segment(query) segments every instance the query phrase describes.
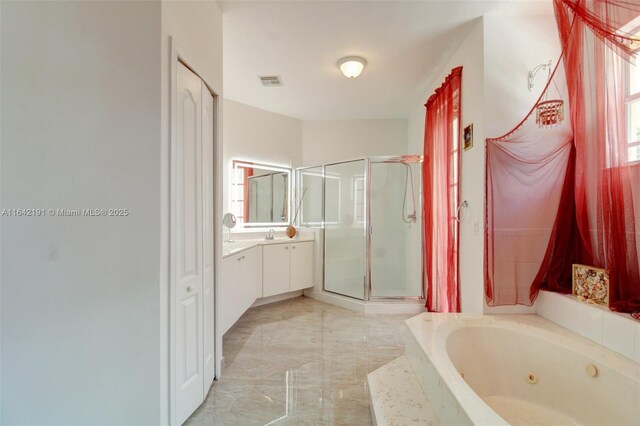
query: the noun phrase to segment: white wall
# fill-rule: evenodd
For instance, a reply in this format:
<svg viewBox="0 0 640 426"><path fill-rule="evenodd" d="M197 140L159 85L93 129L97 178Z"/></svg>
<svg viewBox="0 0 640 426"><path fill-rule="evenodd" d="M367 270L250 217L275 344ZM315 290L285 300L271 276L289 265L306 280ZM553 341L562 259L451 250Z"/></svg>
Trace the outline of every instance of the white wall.
<svg viewBox="0 0 640 426"><path fill-rule="evenodd" d="M411 111L407 121L407 132L408 142L407 140L408 152L414 154L424 154L424 138L425 124L426 108L420 104Z"/></svg>
<svg viewBox="0 0 640 426"><path fill-rule="evenodd" d="M485 16L484 43L484 84L485 90L484 109L486 137L499 137L510 131L524 119L539 97L548 79L548 71L541 71L536 75L533 91L529 91L527 85L528 71L541 64L551 60L554 67L561 52L554 15L548 16ZM525 306L508 306L488 307L485 301L484 312L493 314L502 313L534 313L536 308ZM550 96L557 95L554 91Z"/></svg>
<svg viewBox="0 0 640 426"><path fill-rule="evenodd" d="M223 187L222 134L224 124L221 119L224 108L222 100L223 81L222 64L222 13L216 1L162 1L161 49L162 53L161 63L162 123L161 166L160 179L162 183L161 192L161 247L160 252L161 266L160 305L168 308L169 285L167 279L169 275L169 197L170 97L171 78L170 71L172 64L170 38L182 59L199 75L216 94L216 105L218 120L215 126L215 199L215 224L222 224ZM169 319L164 315L160 325L162 339L159 351L161 355L161 382L160 395L161 401L160 414L162 422L167 423L169 418L169 386L167 370L169 361L167 356ZM220 301L217 297L221 280L220 267L222 260L222 233L214 225L215 235L216 269L216 304L215 308L217 337L216 342L216 372L220 374L222 350L222 333L218 328L220 324Z"/></svg>
<svg viewBox="0 0 640 426"><path fill-rule="evenodd" d="M532 107L544 84L546 73L541 73L536 80L534 91L530 93L527 88L527 71L537 65L552 59L555 63L560 53L554 17L550 16L488 16L478 19L470 33L449 61L424 97L424 102L455 66L463 66L462 93L462 126L474 124L474 145L472 149L462 152L461 169L461 199L469 202L469 208L460 227L460 278L462 311L471 313L534 312L534 307L509 307L489 308L484 303L484 242L485 144L486 137L496 137L508 131L518 123ZM423 102L415 107L408 120L408 150L423 152L425 108Z"/></svg>
<svg viewBox="0 0 640 426"><path fill-rule="evenodd" d="M2 338L2 267L1 254L0 256L0 423L2 423ZM0 5L0 153L2 150L2 5ZM0 161L0 190L2 187L2 161ZM2 234L2 222L0 219L0 246L1 248ZM2 197L0 197L0 209L2 209Z"/></svg>
<svg viewBox="0 0 640 426"><path fill-rule="evenodd" d="M307 166L312 166L372 156L394 155L407 154L407 120L399 119L363 119L361 120L308 120L303 122L303 163Z"/></svg>
<svg viewBox="0 0 640 426"><path fill-rule="evenodd" d="M219 96L222 91L222 17L217 2L180 2L28 3L1 2L1 85L3 118L11 123L2 127L1 199L2 208L129 208L128 218L2 218L2 266L0 278L2 283L2 423L155 424L168 422L168 317L169 103L171 51L168 36L173 36L186 60ZM217 167L217 222L221 221L221 167ZM216 235L216 248L221 249L221 237ZM221 142L217 158L221 165ZM221 122L216 133L220 142Z"/></svg>
<svg viewBox="0 0 640 426"><path fill-rule="evenodd" d="M2 235L1 231L2 223L0 219L0 423L2 423L3 414L2 405L2 343L3 339L2 334L2 292L1 269L1 247ZM2 7L0 4L0 151L1 153L2 139L2 101L2 92L3 94L2 85L2 51L1 43L2 37ZM2 183L1 178L2 174L1 161L0 162L0 190ZM1 196L0 198L0 210L3 206Z"/></svg>
<svg viewBox="0 0 640 426"><path fill-rule="evenodd" d="M298 167L302 165L302 134L303 125L301 120L257 108L230 100L225 99L223 121L225 130L223 139L224 153L224 212L229 211L230 203L230 176L231 160L236 159L247 160L267 164L286 167Z"/></svg>
<svg viewBox="0 0 640 426"><path fill-rule="evenodd" d="M530 92L527 87L527 72L540 64L552 61L553 67L558 60L561 52L556 23L554 16L485 16L484 45L485 129L486 137L498 137L512 130L525 116L531 109L542 92L548 77L548 71L539 71L534 79L534 89ZM551 95L558 95L552 90Z"/></svg>
<svg viewBox="0 0 640 426"><path fill-rule="evenodd" d="M422 153L425 111L424 102L436 88L440 86L452 69L458 66L463 66L462 77L462 127L474 123L474 149L462 152L461 167L461 199L468 201L467 219L460 224L460 287L462 312L471 313L483 313L483 237L481 232L474 234L474 221L483 222L484 200L484 95L483 21L481 17L475 23L469 34L435 80L432 86L424 96L424 101L415 107L410 116L408 128L412 130L408 146Z"/></svg>
<svg viewBox="0 0 640 426"><path fill-rule="evenodd" d="M159 422L160 348L159 307L160 187L160 3L148 2L2 2L1 30L2 88L1 204L3 208L126 208L131 213L126 217L2 217L2 310L2 424L155 424Z"/></svg>

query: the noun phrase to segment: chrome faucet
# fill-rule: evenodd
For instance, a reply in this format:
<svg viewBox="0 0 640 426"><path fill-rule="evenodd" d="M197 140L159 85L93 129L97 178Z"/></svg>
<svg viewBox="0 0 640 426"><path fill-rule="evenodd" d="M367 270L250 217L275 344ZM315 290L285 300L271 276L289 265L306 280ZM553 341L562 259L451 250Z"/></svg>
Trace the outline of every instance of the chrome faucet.
<svg viewBox="0 0 640 426"><path fill-rule="evenodd" d="M265 240L274 240L274 229L270 229L268 233L266 234L265 235Z"/></svg>

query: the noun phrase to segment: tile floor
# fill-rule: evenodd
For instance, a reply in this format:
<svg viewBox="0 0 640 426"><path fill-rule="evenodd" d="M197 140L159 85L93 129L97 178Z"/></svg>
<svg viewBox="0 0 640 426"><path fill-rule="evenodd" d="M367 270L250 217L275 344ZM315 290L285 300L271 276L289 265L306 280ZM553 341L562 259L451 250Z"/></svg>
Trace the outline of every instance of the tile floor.
<svg viewBox="0 0 640 426"><path fill-rule="evenodd" d="M372 425L366 379L367 374L404 353L402 337L405 320L412 315L363 315L304 297L300 297L277 303L250 309L224 337L223 351L226 365L221 380L215 382L204 403L185 424L191 425Z"/></svg>

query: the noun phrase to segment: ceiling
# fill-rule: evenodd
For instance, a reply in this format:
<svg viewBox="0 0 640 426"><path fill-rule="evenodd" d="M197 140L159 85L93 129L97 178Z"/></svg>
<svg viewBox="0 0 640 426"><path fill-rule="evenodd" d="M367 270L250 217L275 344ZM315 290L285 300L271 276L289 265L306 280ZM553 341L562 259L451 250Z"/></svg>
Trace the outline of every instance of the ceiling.
<svg viewBox="0 0 640 426"><path fill-rule="evenodd" d="M381 1L245 1L222 1L223 16L224 70L224 97L267 110L305 120L376 118L407 118L414 107L425 101L429 87L473 26L472 21L484 15L548 15L553 13L551 0L504 0L498 1L464 0ZM340 57L363 56L368 63L360 77L350 80L342 76L336 64ZM279 75L284 85L277 87L262 87L258 75Z"/></svg>

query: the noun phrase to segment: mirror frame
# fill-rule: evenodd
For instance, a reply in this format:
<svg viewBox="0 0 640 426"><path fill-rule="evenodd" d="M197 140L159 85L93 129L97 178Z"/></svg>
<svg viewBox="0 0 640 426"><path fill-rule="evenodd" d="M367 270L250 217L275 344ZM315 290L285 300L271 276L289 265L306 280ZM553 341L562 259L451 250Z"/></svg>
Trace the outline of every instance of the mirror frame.
<svg viewBox="0 0 640 426"><path fill-rule="evenodd" d="M290 225L292 218L291 214L292 202L292 191L293 185L292 178L293 174L291 168L255 162L253 161L235 158L231 160L229 185L228 190L229 191L228 198L231 211L238 216L234 211L233 190L235 171L238 167L247 168L247 167L273 171L287 174L287 214L286 221L282 222L246 222L244 217L242 217L242 223L239 223L240 228L250 229L251 228L265 228L286 227Z"/></svg>

